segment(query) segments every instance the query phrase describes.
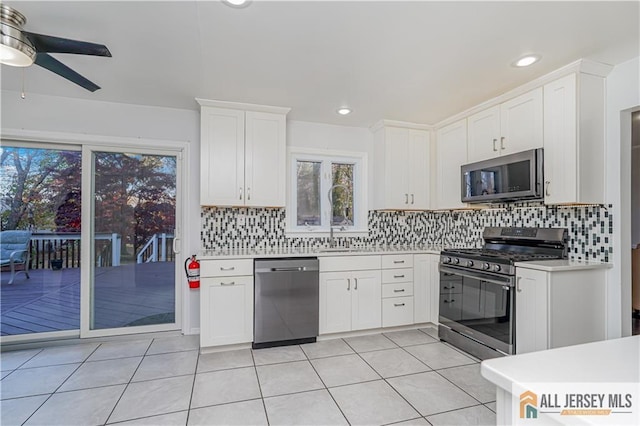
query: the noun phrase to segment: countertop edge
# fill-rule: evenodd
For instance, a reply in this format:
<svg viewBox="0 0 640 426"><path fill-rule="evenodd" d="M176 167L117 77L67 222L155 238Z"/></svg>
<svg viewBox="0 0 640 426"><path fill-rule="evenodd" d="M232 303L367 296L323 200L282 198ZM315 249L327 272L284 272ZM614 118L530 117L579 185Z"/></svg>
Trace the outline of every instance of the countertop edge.
<svg viewBox="0 0 640 426"><path fill-rule="evenodd" d="M572 260L546 260L544 261L537 261L517 262L513 265L518 268L537 270L549 272L571 271L597 269L609 269L613 267L613 263L595 262Z"/></svg>
<svg viewBox="0 0 640 426"><path fill-rule="evenodd" d="M289 252L285 251L279 252L262 252L258 251L250 253L231 253L207 254L206 251L200 251L198 256L199 260L245 259L266 258L281 258L285 257L289 258L298 257L324 257L347 256L389 255L426 254L440 254L441 249L373 249L364 249L361 251L345 251L329 252L313 251Z"/></svg>

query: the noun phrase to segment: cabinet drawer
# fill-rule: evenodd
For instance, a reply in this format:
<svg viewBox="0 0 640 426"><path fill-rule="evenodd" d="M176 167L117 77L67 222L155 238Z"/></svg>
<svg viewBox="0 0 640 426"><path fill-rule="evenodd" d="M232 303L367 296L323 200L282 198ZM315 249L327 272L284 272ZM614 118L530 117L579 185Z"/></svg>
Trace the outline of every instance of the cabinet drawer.
<svg viewBox="0 0 640 426"><path fill-rule="evenodd" d="M392 284L382 284L382 297L385 298L405 296L413 296L413 283L394 283Z"/></svg>
<svg viewBox="0 0 640 426"><path fill-rule="evenodd" d="M457 294L462 293L462 280L443 280L441 279L439 284L440 290L440 294Z"/></svg>
<svg viewBox="0 0 640 426"><path fill-rule="evenodd" d="M404 325L413 323L414 309L414 305L413 296L407 297L398 297L383 299L382 304L382 326L386 327Z"/></svg>
<svg viewBox="0 0 640 426"><path fill-rule="evenodd" d="M364 256L354 255L344 255L342 256L335 256L319 257L319 262L320 272L335 272L348 271L371 270L379 270L381 264L380 255L368 255Z"/></svg>
<svg viewBox="0 0 640 426"><path fill-rule="evenodd" d="M402 255L382 255L382 269L405 268L413 268L413 255L409 254L404 254Z"/></svg>
<svg viewBox="0 0 640 426"><path fill-rule="evenodd" d="M382 270L382 283L388 283L409 282L413 282L413 268L404 268L402 269L388 269Z"/></svg>
<svg viewBox="0 0 640 426"><path fill-rule="evenodd" d="M230 276L253 275L253 259L231 259L227 260L205 260L201 261L201 277Z"/></svg>
<svg viewBox="0 0 640 426"><path fill-rule="evenodd" d="M227 286L231 287L232 286L246 285L253 286L253 275L248 276L238 276L220 277L208 278L208 282L210 286Z"/></svg>

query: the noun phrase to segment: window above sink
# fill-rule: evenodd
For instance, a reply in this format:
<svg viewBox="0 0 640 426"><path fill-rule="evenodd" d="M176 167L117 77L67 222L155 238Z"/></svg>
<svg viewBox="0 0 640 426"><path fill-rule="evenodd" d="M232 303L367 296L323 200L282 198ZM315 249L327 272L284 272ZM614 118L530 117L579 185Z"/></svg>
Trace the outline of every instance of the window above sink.
<svg viewBox="0 0 640 426"><path fill-rule="evenodd" d="M367 153L355 152L329 151L298 148L291 147L289 151L288 165L289 185L287 204L287 236L328 236L332 226L336 237L360 235L367 232L367 157Z"/></svg>

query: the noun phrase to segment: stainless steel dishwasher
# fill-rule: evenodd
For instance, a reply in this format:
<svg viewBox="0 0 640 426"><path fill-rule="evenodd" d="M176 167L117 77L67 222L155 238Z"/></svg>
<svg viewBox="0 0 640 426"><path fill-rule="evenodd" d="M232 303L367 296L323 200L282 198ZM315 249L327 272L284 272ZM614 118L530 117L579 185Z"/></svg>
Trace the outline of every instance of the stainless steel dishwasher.
<svg viewBox="0 0 640 426"><path fill-rule="evenodd" d="M254 299L254 337L253 348L261 348L293 344L315 342L318 334L319 322L319 267L317 258L288 258L284 259L256 259L254 265L255 288Z"/></svg>

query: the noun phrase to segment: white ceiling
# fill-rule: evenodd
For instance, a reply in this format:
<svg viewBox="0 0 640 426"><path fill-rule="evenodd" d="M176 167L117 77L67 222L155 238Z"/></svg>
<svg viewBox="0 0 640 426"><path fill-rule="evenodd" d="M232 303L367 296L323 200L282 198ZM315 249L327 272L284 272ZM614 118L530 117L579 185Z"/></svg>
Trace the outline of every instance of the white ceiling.
<svg viewBox="0 0 640 426"><path fill-rule="evenodd" d="M195 97L291 107L290 119L367 127L381 118L431 124L580 58L587 58L615 65L640 55L639 2L444 2L298 1L276 2L255 0L247 9L233 9L217 1L186 1L172 2L57 2L5 1L27 16L26 31L103 43L110 48L114 58L54 55L59 59L103 88L95 93L88 92L35 65L25 70L27 92L108 101L180 108L198 109ZM22 82L22 70L2 65L1 89L20 91ZM541 54L543 60L529 68L518 69L509 65L525 53ZM334 113L341 104L353 107L354 113L344 118Z"/></svg>

